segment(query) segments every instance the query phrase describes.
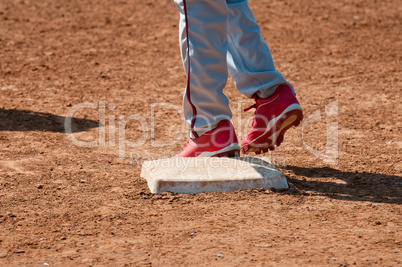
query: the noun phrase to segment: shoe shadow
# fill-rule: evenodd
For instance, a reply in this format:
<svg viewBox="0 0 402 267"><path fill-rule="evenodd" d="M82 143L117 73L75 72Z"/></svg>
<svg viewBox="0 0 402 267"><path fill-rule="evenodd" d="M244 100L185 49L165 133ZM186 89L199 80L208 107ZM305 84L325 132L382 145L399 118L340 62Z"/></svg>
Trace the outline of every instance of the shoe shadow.
<svg viewBox="0 0 402 267"><path fill-rule="evenodd" d="M0 131L44 131L61 133L65 132L64 124L66 117L55 115L54 114L38 112L28 110L0 109ZM92 128L99 127L100 125L98 121L85 119L71 118L71 133L86 131Z"/></svg>
<svg viewBox="0 0 402 267"><path fill-rule="evenodd" d="M288 181L300 192L304 192L310 195L317 195L329 197L335 199L354 201L363 201L379 203L383 203L402 204L402 177L389 175L363 172L364 173L343 172L329 167L315 168L307 168L292 166L288 166L283 168L292 171L295 175L308 178L301 180L287 177Z"/></svg>

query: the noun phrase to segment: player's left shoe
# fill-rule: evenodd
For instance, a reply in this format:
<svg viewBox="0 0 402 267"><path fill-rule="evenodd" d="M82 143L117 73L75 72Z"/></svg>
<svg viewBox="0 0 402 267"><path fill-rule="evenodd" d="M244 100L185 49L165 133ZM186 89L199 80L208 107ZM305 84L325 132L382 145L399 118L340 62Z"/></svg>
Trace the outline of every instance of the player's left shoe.
<svg viewBox="0 0 402 267"><path fill-rule="evenodd" d="M243 153L253 152L259 154L270 150L274 150L275 146L279 146L283 141L285 132L291 127L299 125L303 118L302 109L295 95L290 87L286 85L280 85L272 96L264 98L255 97L256 104L255 104L243 110L246 111L252 108L256 108L255 114L253 120L252 125L246 137L241 144L241 149Z"/></svg>
<svg viewBox="0 0 402 267"><path fill-rule="evenodd" d="M193 139L189 138L185 147L182 152L173 158L188 157L226 157L239 156L240 152L240 149L233 125L229 120L223 120L218 123L217 128L216 128L205 133L198 137Z"/></svg>

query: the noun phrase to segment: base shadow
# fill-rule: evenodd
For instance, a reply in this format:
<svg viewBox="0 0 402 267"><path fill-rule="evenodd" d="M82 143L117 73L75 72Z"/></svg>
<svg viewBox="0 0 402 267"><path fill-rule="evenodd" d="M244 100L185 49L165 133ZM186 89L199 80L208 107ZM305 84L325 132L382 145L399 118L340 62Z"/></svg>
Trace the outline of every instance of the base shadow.
<svg viewBox="0 0 402 267"><path fill-rule="evenodd" d="M304 180L294 179L287 177L290 182L300 191L306 191L313 195L319 195L341 200L358 201L365 201L379 203L385 203L402 204L402 177L390 175L362 172L363 173L353 172L343 172L329 167L315 168L308 168L293 166L288 166L283 169L291 170L298 176L303 176L309 178ZM333 181L333 177L342 181L342 183ZM320 181L312 180L319 177Z"/></svg>

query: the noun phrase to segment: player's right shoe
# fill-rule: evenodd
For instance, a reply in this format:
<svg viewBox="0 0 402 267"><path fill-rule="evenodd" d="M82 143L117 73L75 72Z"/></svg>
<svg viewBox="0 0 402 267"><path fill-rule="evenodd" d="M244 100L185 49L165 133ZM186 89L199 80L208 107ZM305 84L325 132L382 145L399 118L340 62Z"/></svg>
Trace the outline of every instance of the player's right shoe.
<svg viewBox="0 0 402 267"><path fill-rule="evenodd" d="M265 98L254 97L256 102L255 104L245 109L244 112L254 107L256 109L252 124L247 136L246 136L241 145L241 149L243 153L253 152L259 154L270 150L274 150L275 146L279 146L283 141L285 132L291 127L299 125L303 118L303 114L302 109L295 95L290 87L286 85L280 85L271 97Z"/></svg>
<svg viewBox="0 0 402 267"><path fill-rule="evenodd" d="M193 139L189 138L185 147L182 152L173 158L188 157L224 157L239 156L240 152L240 149L233 125L229 120L223 120L218 123L217 128L216 128L205 133L198 137Z"/></svg>

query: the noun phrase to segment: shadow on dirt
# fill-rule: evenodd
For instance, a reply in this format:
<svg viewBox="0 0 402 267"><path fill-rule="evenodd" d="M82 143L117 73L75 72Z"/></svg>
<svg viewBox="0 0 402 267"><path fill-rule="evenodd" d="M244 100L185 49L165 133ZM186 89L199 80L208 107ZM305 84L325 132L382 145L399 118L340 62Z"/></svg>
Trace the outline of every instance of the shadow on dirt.
<svg viewBox="0 0 402 267"><path fill-rule="evenodd" d="M43 131L63 133L65 132L64 124L66 117L58 116L53 114L47 113L37 112L26 110L0 109L0 131ZM99 127L99 122L94 120L73 118L71 120L71 133L86 131L92 128Z"/></svg>
<svg viewBox="0 0 402 267"><path fill-rule="evenodd" d="M307 192L312 195L319 195L341 200L358 201L364 201L380 203L385 203L402 204L402 177L381 174L361 172L363 173L343 172L329 167L317 168L307 168L292 166L287 166L285 169L293 171L298 176L303 176L309 178L304 180L294 179L287 177L288 181L293 184L297 190ZM335 178L343 181L343 183L336 183L331 179ZM329 179L323 182L323 178ZM321 180L314 180L315 178Z"/></svg>

